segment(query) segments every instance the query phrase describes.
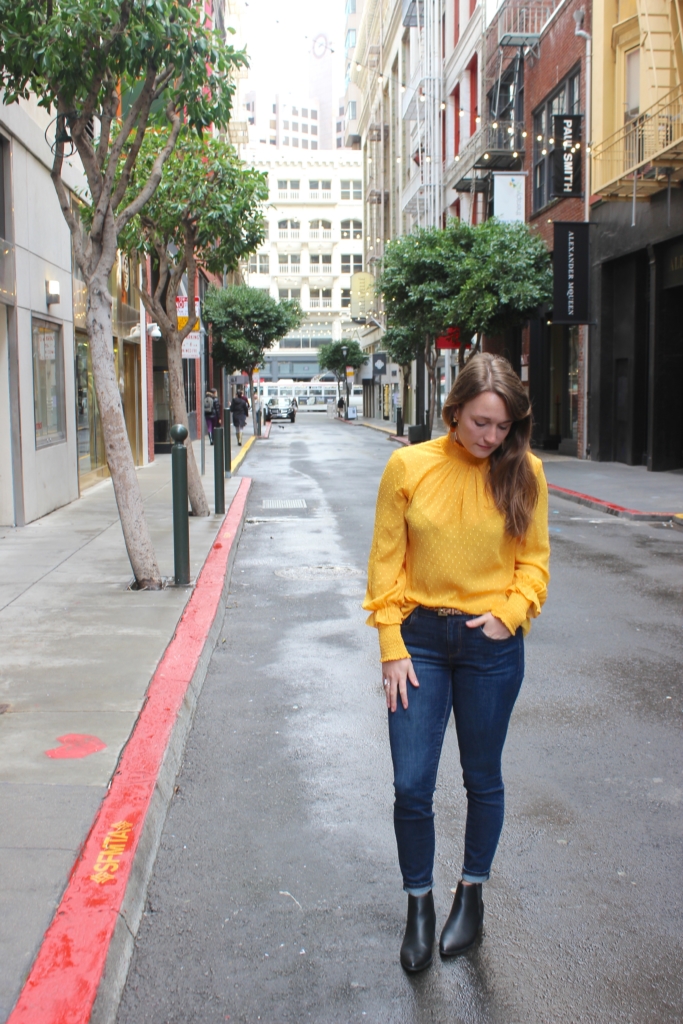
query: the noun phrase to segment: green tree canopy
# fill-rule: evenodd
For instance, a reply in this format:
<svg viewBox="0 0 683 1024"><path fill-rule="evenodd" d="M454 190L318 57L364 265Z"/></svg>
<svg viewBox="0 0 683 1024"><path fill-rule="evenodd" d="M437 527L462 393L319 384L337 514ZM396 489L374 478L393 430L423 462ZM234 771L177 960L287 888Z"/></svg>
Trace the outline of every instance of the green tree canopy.
<svg viewBox="0 0 683 1024"><path fill-rule="evenodd" d="M351 340L328 343L320 347L318 360L321 369L326 369L335 374L338 385L343 383L346 391L346 407L348 416L349 398L349 383L346 373L346 368L351 367L356 371L368 361L368 357L363 351L357 341Z"/></svg>
<svg viewBox="0 0 683 1024"><path fill-rule="evenodd" d="M262 364L265 352L277 341L299 326L304 318L299 303L293 300L274 300L266 290L240 285L221 289L211 288L205 297L203 311L206 322L213 324L213 359L231 373L245 371L251 380L257 367Z"/></svg>

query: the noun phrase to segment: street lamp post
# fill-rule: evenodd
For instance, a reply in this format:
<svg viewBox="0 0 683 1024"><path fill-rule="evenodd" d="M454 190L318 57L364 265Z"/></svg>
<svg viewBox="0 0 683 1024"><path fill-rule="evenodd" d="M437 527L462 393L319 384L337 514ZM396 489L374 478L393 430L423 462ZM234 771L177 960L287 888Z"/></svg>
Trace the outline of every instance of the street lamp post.
<svg viewBox="0 0 683 1024"><path fill-rule="evenodd" d="M346 361L348 354L348 346L343 344L341 350L345 363L344 367L346 396L345 415L345 420L349 420L349 396L348 377L346 365Z"/></svg>

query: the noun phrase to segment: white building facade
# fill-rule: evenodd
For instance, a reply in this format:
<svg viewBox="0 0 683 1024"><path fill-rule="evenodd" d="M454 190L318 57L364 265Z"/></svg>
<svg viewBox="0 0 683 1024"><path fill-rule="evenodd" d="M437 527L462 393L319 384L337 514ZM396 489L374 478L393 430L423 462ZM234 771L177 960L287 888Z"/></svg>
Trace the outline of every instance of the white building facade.
<svg viewBox="0 0 683 1024"><path fill-rule="evenodd" d="M358 327L350 318L351 278L354 273L364 270L363 197L361 154L346 150L325 152L298 158L279 152L270 154L261 148L246 157L253 166L269 176L269 202L267 207L268 237L243 272L249 286L266 288L274 298L297 299L307 315L302 326L267 353L261 377L268 380L287 378L309 380L320 372L318 353L320 345L343 339L359 340Z"/></svg>

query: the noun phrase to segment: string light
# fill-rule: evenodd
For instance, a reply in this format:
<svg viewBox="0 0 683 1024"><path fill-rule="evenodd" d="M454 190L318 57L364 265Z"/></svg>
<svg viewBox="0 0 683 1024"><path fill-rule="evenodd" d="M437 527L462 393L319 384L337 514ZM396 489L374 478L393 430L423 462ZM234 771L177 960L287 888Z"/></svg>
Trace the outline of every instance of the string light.
<svg viewBox="0 0 683 1024"><path fill-rule="evenodd" d="M475 118L475 123L478 124L481 122L481 118L478 114Z"/></svg>
<svg viewBox="0 0 683 1024"><path fill-rule="evenodd" d="M515 158L515 160L518 156L518 154L515 150L513 153L513 158Z"/></svg>
<svg viewBox="0 0 683 1024"><path fill-rule="evenodd" d="M465 113L464 109L461 108L459 111L459 116L462 117L466 114Z"/></svg>
<svg viewBox="0 0 683 1024"><path fill-rule="evenodd" d="M537 135L537 141L540 142L542 141L542 135Z"/></svg>
<svg viewBox="0 0 683 1024"><path fill-rule="evenodd" d="M543 156L547 155L547 149L545 148L543 148L541 152Z"/></svg>
<svg viewBox="0 0 683 1024"><path fill-rule="evenodd" d="M548 141L550 145L554 145L555 140L554 139L552 136Z"/></svg>
<svg viewBox="0 0 683 1024"><path fill-rule="evenodd" d="M522 138L526 138L527 136L527 131L525 130L526 131L522 131Z"/></svg>
<svg viewBox="0 0 683 1024"><path fill-rule="evenodd" d="M495 129L499 128L498 127L498 122L496 121L495 120L492 124L492 128Z"/></svg>
<svg viewBox="0 0 683 1024"><path fill-rule="evenodd" d="M446 103L441 101L440 108L442 111L446 109Z"/></svg>

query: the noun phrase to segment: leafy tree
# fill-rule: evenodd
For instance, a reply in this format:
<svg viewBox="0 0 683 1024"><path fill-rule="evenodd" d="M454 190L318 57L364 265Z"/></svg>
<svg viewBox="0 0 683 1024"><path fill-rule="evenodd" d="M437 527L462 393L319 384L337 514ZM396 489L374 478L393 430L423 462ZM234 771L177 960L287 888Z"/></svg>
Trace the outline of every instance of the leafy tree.
<svg viewBox="0 0 683 1024"><path fill-rule="evenodd" d="M303 319L303 314L299 303L294 300L274 300L265 289L253 288L242 284L222 289L211 288L205 298L203 308L205 319L213 325L213 360L233 373L240 370L246 373L251 381L258 366L262 364L265 351L271 348L275 341L285 336L300 325ZM252 400L252 411L255 434L257 430L255 404Z"/></svg>
<svg viewBox="0 0 683 1024"><path fill-rule="evenodd" d="M491 219L473 229L473 242L466 258L464 279L451 307L447 312L450 323L456 323L467 328L470 335L478 335L478 345L483 334L495 335L526 322L542 303L550 300L552 291L552 274L549 253L540 236L530 232L527 225L522 223L510 224Z"/></svg>
<svg viewBox="0 0 683 1024"><path fill-rule="evenodd" d="M448 303L461 287L464 277L464 261L471 244L471 227L454 220L444 229L433 228L423 229L389 243L385 250L378 287L384 294L387 323L391 338L395 338L405 355L409 354L411 346L420 337L428 376L427 428L431 436L436 402L436 368L438 353L435 347L435 339L443 333L450 321Z"/></svg>
<svg viewBox="0 0 683 1024"><path fill-rule="evenodd" d="M349 400L350 396L348 378L346 374L346 368L351 367L356 371L368 361L368 357L363 351L356 340L335 342L321 346L319 352L319 364L321 369L326 369L335 374L338 386L344 383L346 394L346 408L348 417Z"/></svg>
<svg viewBox="0 0 683 1024"><path fill-rule="evenodd" d="M121 248L142 255L143 278L142 299L147 310L159 326L167 348L168 358L170 407L173 422L188 425L182 362L182 342L196 325L195 316L189 316L185 326L178 326L176 299L184 276L187 281L188 311L195 309L195 282L197 265L213 273L235 270L240 259L255 249L265 237L262 204L268 197L267 179L264 175L243 165L232 147L216 138L204 139L188 129L182 129L173 152L165 164L160 184L139 215L131 220L119 238ZM209 508L192 447L188 444L188 487L191 506L195 515L209 515ZM138 157L137 172L147 176L168 135L168 129L162 132L148 132ZM156 274L153 281L148 280L146 255L151 255Z"/></svg>
<svg viewBox="0 0 683 1024"><path fill-rule="evenodd" d="M406 327L395 324L391 324L384 333L382 341L386 348L389 359L401 367L403 386L402 406L404 411L408 409L408 390L413 360L418 358L423 349L423 338L421 333L412 326Z"/></svg>
<svg viewBox="0 0 683 1024"><path fill-rule="evenodd" d="M5 104L35 96L40 106L56 111L52 180L66 221L71 231L75 258L87 286L86 321L107 460L110 469L126 545L138 586L160 588L161 577L149 534L127 434L112 357L112 301L107 282L116 257L118 235L151 198L161 178L163 165L173 150L183 122L196 131L228 122L233 88L229 74L247 63L245 54L223 43L206 23L203 6L196 0L48 0L46 5L0 0L0 86ZM77 153L87 179L89 215L82 220L74 210L70 193L62 177L63 162L72 147ZM168 123L168 134L147 174L133 177L146 130L153 123Z"/></svg>

